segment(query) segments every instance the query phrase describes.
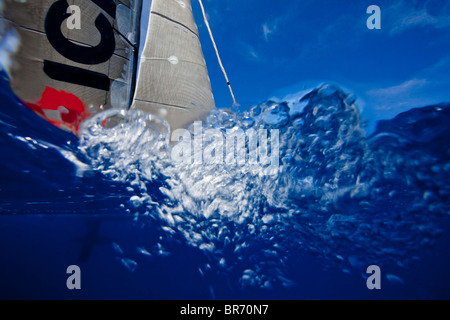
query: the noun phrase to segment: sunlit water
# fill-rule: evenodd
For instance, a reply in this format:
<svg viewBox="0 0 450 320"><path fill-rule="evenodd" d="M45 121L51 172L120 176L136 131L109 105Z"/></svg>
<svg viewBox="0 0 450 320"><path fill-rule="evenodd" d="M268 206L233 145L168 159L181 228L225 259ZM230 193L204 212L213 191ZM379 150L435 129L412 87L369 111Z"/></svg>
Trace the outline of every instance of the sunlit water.
<svg viewBox="0 0 450 320"><path fill-rule="evenodd" d="M279 166L268 174L266 165L228 163L178 163L170 156L177 143L171 143L166 123L157 117L134 111L107 111L92 118L83 124L78 138L54 127L27 109L10 91L7 78L3 73L1 83L0 141L2 150L0 157L0 210L3 215L18 214L121 215L133 218L133 224L149 238L136 240L134 251L125 252L121 243L112 241L109 246L126 273L147 267L139 262L144 258L164 259L179 248L190 248L199 254L197 272L204 278L223 278L231 289L275 290L299 286L293 272L304 256L313 256L319 268L345 273L364 274L368 265L395 266L396 274L388 274L388 281L406 285L401 273L422 259L448 230L450 179L449 130L450 106L445 104L412 110L392 120L379 123L377 131L369 136L365 133L355 99L336 87L325 85L312 91L295 104L266 102L244 112L215 109L203 124L203 134L210 128L222 133L266 129L279 131ZM203 139L203 151L217 148L217 140ZM216 297L212 285L210 295ZM247 142L246 152L252 148Z"/></svg>

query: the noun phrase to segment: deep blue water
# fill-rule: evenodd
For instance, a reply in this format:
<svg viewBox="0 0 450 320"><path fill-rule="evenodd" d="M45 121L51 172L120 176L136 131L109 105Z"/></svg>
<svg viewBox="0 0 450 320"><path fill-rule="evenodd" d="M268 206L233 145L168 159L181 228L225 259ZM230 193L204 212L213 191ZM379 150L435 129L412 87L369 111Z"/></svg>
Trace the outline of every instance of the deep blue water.
<svg viewBox="0 0 450 320"><path fill-rule="evenodd" d="M244 113L216 109L202 126L224 131L228 129L277 129L280 133L280 166L276 175L263 175L263 168L220 164L176 164L168 156L172 147L153 124L156 120L138 113L118 112L100 115L88 122L78 137L54 127L25 107L11 92L6 76L2 74L0 85L0 298L7 299L320 299L450 299L449 253L447 248L450 217L450 138L450 104L444 104L411 110L392 119L380 122L372 135L365 134L354 99L335 86L324 86L312 91L296 104L265 102ZM366 267L377 264L382 270L382 289L370 291L366 286ZM81 270L81 290L68 291L66 267L77 264ZM100 125L106 117L110 121L121 117L122 123L108 129ZM210 140L208 147L217 146Z"/></svg>

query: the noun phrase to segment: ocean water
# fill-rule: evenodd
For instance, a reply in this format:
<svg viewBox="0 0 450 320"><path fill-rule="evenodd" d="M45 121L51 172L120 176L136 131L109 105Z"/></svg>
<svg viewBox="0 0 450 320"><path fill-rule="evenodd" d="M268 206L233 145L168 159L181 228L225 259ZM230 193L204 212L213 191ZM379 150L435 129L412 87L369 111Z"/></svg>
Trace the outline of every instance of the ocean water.
<svg viewBox="0 0 450 320"><path fill-rule="evenodd" d="M313 90L294 104L266 101L247 111L214 109L206 121L188 129L198 136L191 146L203 141L203 149L216 156L224 142L207 136L208 129L220 134L266 130L279 135L268 134L267 143L245 144L245 150L275 154L274 141L279 141L278 167L272 168L267 163L199 162L176 162L171 155L182 142L171 143L165 122L157 117L137 112L114 110L101 113L83 123L77 136L57 128L31 111L11 92L7 75L3 71L0 82L0 298L5 299L368 299L450 299L448 236L450 217L450 103L414 109L378 124L375 132L369 135L364 130L355 98L334 85L324 85ZM69 290L66 285L69 265L78 265L81 271L81 290ZM367 285L367 267L378 265L381 271L381 290L368 290Z"/></svg>

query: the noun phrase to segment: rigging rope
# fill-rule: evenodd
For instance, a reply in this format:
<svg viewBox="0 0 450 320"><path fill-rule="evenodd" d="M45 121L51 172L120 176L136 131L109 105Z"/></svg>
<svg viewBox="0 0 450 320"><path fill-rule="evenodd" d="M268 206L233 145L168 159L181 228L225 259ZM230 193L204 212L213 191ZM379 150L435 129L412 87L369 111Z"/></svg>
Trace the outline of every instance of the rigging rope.
<svg viewBox="0 0 450 320"><path fill-rule="evenodd" d="M237 103L232 89L226 72L221 60L218 49L215 42L209 23L207 19L205 10L201 0L198 0L203 14L204 20L210 36L212 42L218 59L219 64L225 77L228 86L235 106Z"/></svg>

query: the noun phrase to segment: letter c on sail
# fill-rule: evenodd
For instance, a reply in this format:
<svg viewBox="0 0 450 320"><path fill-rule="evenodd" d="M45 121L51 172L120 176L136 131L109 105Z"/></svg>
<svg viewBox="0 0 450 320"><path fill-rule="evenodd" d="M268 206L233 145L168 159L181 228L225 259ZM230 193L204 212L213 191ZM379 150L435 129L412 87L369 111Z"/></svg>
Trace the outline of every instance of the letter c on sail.
<svg viewBox="0 0 450 320"><path fill-rule="evenodd" d="M108 61L114 53L115 47L115 41L113 28L106 17L102 14L99 14L95 21L95 25L101 35L101 41L97 46L93 47L80 46L68 40L61 32L61 25L71 14L66 12L69 6L66 0L62 0L55 2L49 9L45 21L45 31L49 41L55 50L65 57L75 62L91 65L98 64Z"/></svg>

